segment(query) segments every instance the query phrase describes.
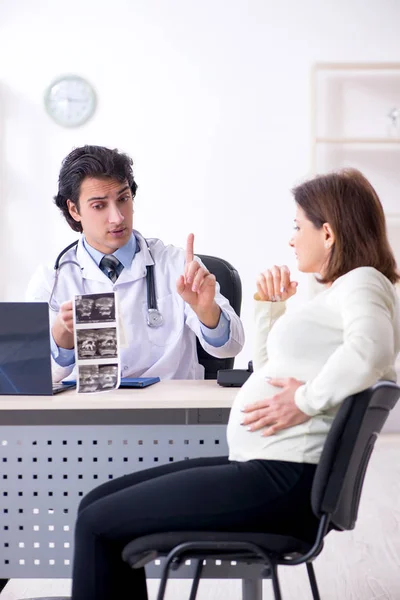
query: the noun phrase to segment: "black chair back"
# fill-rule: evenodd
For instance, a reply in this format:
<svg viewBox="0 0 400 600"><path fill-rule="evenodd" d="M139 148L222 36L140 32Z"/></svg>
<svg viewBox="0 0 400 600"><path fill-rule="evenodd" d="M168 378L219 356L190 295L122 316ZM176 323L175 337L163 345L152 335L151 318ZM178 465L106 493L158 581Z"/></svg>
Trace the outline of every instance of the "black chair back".
<svg viewBox="0 0 400 600"><path fill-rule="evenodd" d="M238 271L226 260L216 257L205 255L198 255L201 260L209 271L214 274L220 286L221 294L227 298L237 315L240 316L242 296L242 289L240 277ZM216 379L218 369L232 369L234 364L234 358L216 358L207 353L197 340L197 350L199 362L205 367L205 379Z"/></svg>
<svg viewBox="0 0 400 600"><path fill-rule="evenodd" d="M330 515L330 527L339 530L354 529L357 518L360 498L367 466L376 440L391 410L400 396L400 389L394 382L382 381L362 392L346 398L336 416L325 443L322 455L315 474L311 499L314 513L320 518L324 513Z"/></svg>

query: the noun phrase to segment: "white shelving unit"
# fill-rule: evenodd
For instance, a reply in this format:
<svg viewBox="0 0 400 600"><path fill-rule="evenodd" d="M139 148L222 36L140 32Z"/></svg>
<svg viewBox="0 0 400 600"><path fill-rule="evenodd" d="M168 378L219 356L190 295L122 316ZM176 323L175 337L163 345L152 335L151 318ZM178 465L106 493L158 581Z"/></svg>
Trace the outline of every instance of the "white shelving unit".
<svg viewBox="0 0 400 600"><path fill-rule="evenodd" d="M319 63L314 66L312 74L312 129L311 133L312 163L312 172L316 174L348 166L358 168L373 184L382 202L386 214L389 236L393 249L400 265L400 63ZM392 117L395 110L399 113L397 119Z"/></svg>
<svg viewBox="0 0 400 600"><path fill-rule="evenodd" d="M338 146L344 151L349 147L359 146L372 151L385 148L397 151L400 147L400 63L319 63L314 66L312 76L312 171L317 172L320 166L320 156L325 147ZM332 168L343 166L347 159L344 155L339 164L337 160L332 161ZM397 120L393 112L394 108L398 111Z"/></svg>

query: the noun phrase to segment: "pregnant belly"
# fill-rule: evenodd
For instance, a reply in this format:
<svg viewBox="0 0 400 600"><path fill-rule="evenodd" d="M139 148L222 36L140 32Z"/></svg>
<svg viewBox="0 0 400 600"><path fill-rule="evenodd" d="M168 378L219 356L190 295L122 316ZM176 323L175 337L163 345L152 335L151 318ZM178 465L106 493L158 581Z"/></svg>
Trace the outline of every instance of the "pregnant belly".
<svg viewBox="0 0 400 600"><path fill-rule="evenodd" d="M235 398L232 410L238 410L239 412L248 405L263 399L274 396L279 390L279 388L270 384L266 377L268 377L261 371L257 371L251 375L251 376L240 389L236 397Z"/></svg>
<svg viewBox="0 0 400 600"><path fill-rule="evenodd" d="M242 409L258 401L264 400L273 396L279 392L279 388L270 384L266 378L265 370L259 370L252 374L251 376L240 390L235 399L231 410L227 432L228 442L231 454L239 455L244 459L268 457L268 447L272 446L281 445L281 437L290 438L294 438L289 443L292 456L294 451L303 450L303 444L298 442L298 436L304 435L304 431L309 425L297 426L288 430L281 431L270 437L262 437L262 430L252 432L248 431L246 426L241 425L244 415Z"/></svg>
<svg viewBox="0 0 400 600"><path fill-rule="evenodd" d="M227 432L230 455L233 460L248 460L258 458L264 459L287 460L298 462L318 462L323 443L333 419L333 414L320 415L299 425L284 429L269 437L262 437L263 429L256 431L248 431L246 426L240 425L244 417L242 409L255 402L270 398L279 392L279 388L273 386L267 381L265 372L261 370L254 373L240 390L234 401L230 415Z"/></svg>

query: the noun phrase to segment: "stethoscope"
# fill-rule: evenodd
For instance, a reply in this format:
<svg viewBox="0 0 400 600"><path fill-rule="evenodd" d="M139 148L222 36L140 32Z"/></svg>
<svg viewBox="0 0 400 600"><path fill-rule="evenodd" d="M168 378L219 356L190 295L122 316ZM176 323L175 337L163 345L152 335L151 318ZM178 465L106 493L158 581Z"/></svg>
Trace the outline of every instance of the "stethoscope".
<svg viewBox="0 0 400 600"><path fill-rule="evenodd" d="M154 264L152 265L146 265L147 307L147 326L154 328L158 328L164 324L164 320L162 315L158 308L156 296L154 270ZM58 310L58 307L55 307L51 304L58 281L59 274L62 267L68 264L76 265L81 271L82 269L79 263L73 260L65 260L61 262L62 257L71 249L78 245L78 240L76 240L61 251L57 257L54 265L55 277L49 300L49 305L52 310ZM151 252L146 241L146 245L151 258L154 262Z"/></svg>

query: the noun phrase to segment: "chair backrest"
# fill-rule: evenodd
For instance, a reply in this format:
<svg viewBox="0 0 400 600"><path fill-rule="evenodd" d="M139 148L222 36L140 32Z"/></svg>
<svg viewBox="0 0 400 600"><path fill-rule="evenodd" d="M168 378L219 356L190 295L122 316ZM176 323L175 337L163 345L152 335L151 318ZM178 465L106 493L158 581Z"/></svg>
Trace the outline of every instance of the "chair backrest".
<svg viewBox="0 0 400 600"><path fill-rule="evenodd" d="M242 296L242 289L240 277L238 272L230 263L223 259L206 255L198 255L209 271L214 274L220 286L220 290L223 296L227 298L238 316L240 315ZM233 368L234 362L234 358L226 358L222 359L213 357L205 351L197 340L197 350L199 362L205 367L205 379L216 379L218 369L229 369Z"/></svg>
<svg viewBox="0 0 400 600"><path fill-rule="evenodd" d="M338 530L353 529L356 523L360 498L367 466L377 438L390 412L400 396L400 387L390 381L380 381L370 388L345 399L335 418L325 443L320 461L317 468L313 484L311 499L314 513L319 517L325 514L331 514L331 526Z"/></svg>

